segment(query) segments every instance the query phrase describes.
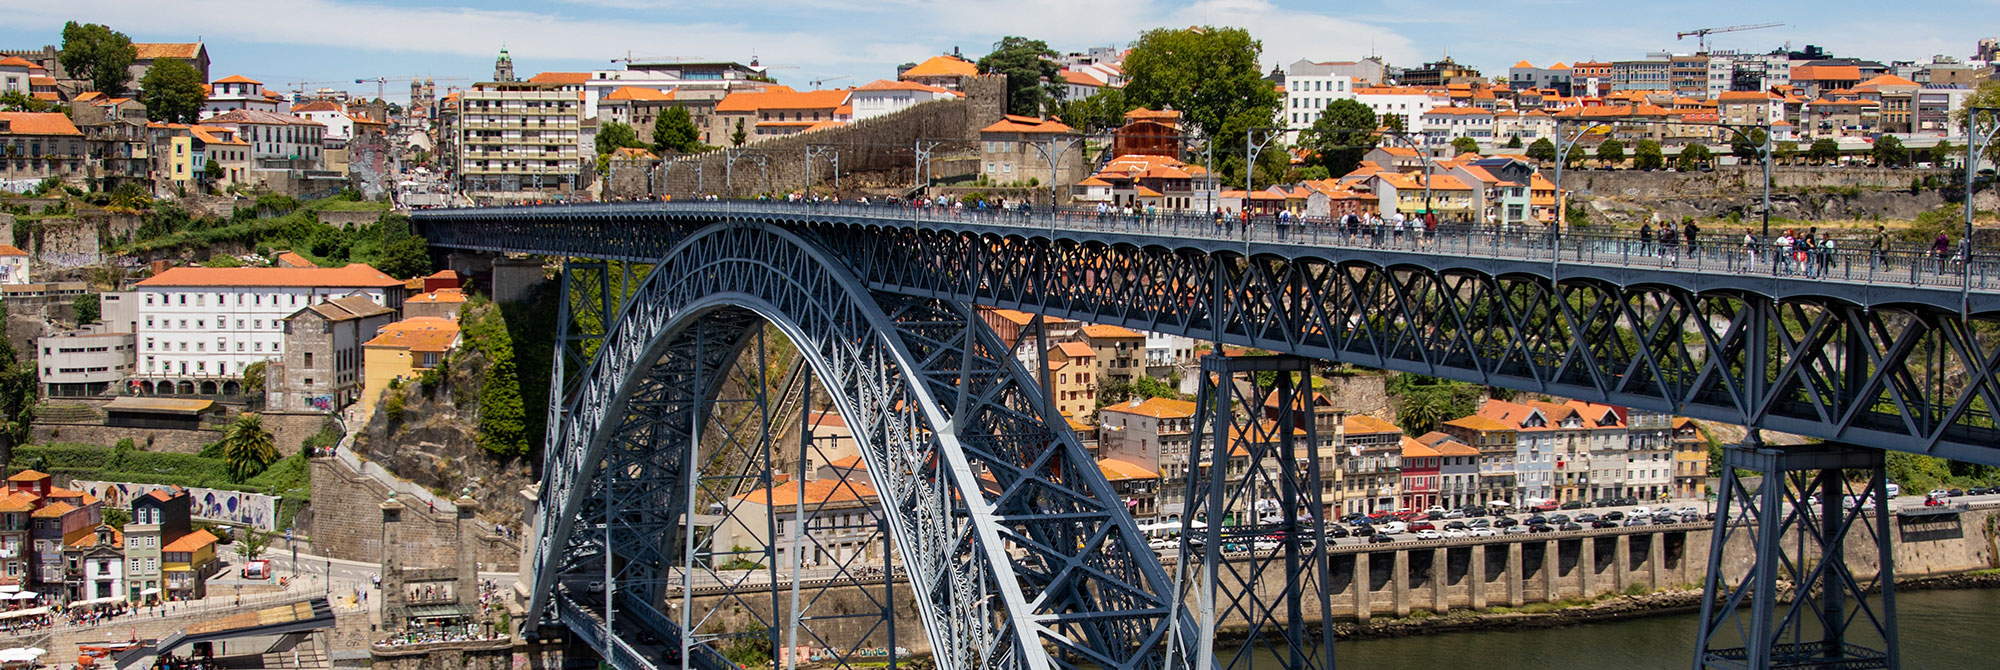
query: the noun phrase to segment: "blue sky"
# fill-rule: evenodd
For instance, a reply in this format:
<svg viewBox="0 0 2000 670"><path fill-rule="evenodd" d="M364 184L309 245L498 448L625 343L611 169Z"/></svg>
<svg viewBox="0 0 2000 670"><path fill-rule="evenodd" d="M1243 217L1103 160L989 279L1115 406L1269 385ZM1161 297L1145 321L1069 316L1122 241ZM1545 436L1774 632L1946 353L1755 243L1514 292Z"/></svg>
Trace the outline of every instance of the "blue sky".
<svg viewBox="0 0 2000 670"><path fill-rule="evenodd" d="M1674 32L1709 26L1783 21L1786 27L1715 36L1715 47L1755 50L1817 43L1839 55L1925 60L1937 52L1967 58L1979 38L2000 34L2000 23L1967 18L2000 16L2000 0L1937 0L1906 5L1837 1L1771 0L1751 3L1708 0L1644 3L1555 0L1467 1L1115 0L537 0L74 0L12 3L0 25L0 48L30 48L59 43L61 24L72 19L109 24L140 41L206 41L213 61L213 77L244 74L281 89L289 82L327 82L373 96L374 85L353 85L355 78L426 76L490 79L493 56L505 44L522 74L607 68L624 55L748 61L754 53L787 85L845 76L831 87L893 76L894 66L960 47L970 56L983 53L1004 34L1039 38L1064 51L1129 42L1147 27L1205 24L1244 26L1263 42L1265 66L1299 59L1346 60L1376 53L1399 65L1414 65L1447 53L1492 75L1521 58L1536 62L1635 58L1650 50L1694 50L1693 40L1675 41ZM389 98L402 99L408 87L392 83Z"/></svg>

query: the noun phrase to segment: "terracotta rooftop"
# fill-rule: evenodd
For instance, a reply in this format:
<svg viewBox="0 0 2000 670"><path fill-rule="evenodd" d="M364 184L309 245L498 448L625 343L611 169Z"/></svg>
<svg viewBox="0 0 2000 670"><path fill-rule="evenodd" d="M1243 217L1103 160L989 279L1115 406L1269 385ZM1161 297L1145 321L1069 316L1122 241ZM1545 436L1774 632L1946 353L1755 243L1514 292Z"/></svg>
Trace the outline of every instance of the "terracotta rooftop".
<svg viewBox="0 0 2000 670"><path fill-rule="evenodd" d="M1132 480L1143 480L1158 479L1160 475L1138 465L1117 459L1101 459L1097 461L1098 468L1108 481L1113 482Z"/></svg>
<svg viewBox="0 0 2000 670"><path fill-rule="evenodd" d="M1100 413L1111 412L1139 415L1154 418L1191 418L1198 409L1195 402L1164 398L1152 398L1141 400L1136 398L1127 402L1108 405L1100 409Z"/></svg>
<svg viewBox="0 0 2000 670"><path fill-rule="evenodd" d="M206 546L211 546L217 542L217 538L207 530L196 530L186 534L162 547L162 552L188 553L196 551Z"/></svg>
<svg viewBox="0 0 2000 670"><path fill-rule="evenodd" d="M460 332L458 324L450 320L436 317L411 317L383 327L378 335L363 345L370 347L402 348L415 352L440 353L449 350L458 339Z"/></svg>
<svg viewBox="0 0 2000 670"><path fill-rule="evenodd" d="M770 506L786 507L796 505L802 492L806 505L818 505L823 503L860 502L876 496L875 490L868 484L843 480L819 480L806 482L790 481L769 488L753 490L734 496L737 500Z"/></svg>
<svg viewBox="0 0 2000 670"><path fill-rule="evenodd" d="M578 85L590 81L590 72L544 72L535 75L529 79L527 83Z"/></svg>
<svg viewBox="0 0 2000 670"><path fill-rule="evenodd" d="M33 482L42 480L50 477L50 475L31 469L27 469L6 478L10 482Z"/></svg>
<svg viewBox="0 0 2000 670"><path fill-rule="evenodd" d="M1092 338L1144 338L1140 333L1123 327L1112 325L1093 324L1081 327L1081 332L1086 336Z"/></svg>
<svg viewBox="0 0 2000 670"><path fill-rule="evenodd" d="M240 75L234 75L218 80L212 83L220 84L224 83L241 84L253 84L261 86L262 82Z"/></svg>
<svg viewBox="0 0 2000 670"><path fill-rule="evenodd" d="M0 112L0 124L7 127L6 131L0 135L38 135L61 136L82 136L83 134L71 121L68 116L60 113Z"/></svg>
<svg viewBox="0 0 2000 670"><path fill-rule="evenodd" d="M197 57L202 48L202 42L193 43L132 43L136 60L150 60L162 58L193 59Z"/></svg>
<svg viewBox="0 0 2000 670"><path fill-rule="evenodd" d="M940 55L928 59L904 72L901 77L905 78L925 76L972 76L978 73L977 66L973 63L947 55Z"/></svg>
<svg viewBox="0 0 2000 670"><path fill-rule="evenodd" d="M329 287L382 288L400 286L401 282L365 264L354 263L340 268L219 268L175 267L136 284L143 287L222 287L239 286L262 287Z"/></svg>
<svg viewBox="0 0 2000 670"><path fill-rule="evenodd" d="M1055 119L1039 119L1032 117L1013 115L1009 114L1001 120L981 129L981 133L1050 133L1059 134L1075 132L1075 129Z"/></svg>

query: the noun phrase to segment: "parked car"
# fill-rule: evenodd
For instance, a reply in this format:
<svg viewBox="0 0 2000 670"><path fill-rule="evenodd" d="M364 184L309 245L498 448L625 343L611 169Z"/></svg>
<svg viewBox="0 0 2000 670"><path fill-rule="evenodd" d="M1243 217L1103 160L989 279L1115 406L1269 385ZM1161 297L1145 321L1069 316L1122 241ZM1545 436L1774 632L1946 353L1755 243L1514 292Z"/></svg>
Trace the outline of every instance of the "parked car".
<svg viewBox="0 0 2000 670"><path fill-rule="evenodd" d="M1953 497L1963 497L1965 494L1963 490L1958 488L1950 489L1949 494Z"/></svg>
<svg viewBox="0 0 2000 670"><path fill-rule="evenodd" d="M1594 513L1585 512L1577 515L1574 520L1578 523L1583 524L1588 524L1598 521L1600 517Z"/></svg>
<svg viewBox="0 0 2000 670"><path fill-rule="evenodd" d="M1591 522L1590 526L1595 529L1615 528L1619 526L1618 522L1605 520L1600 518Z"/></svg>
<svg viewBox="0 0 2000 670"><path fill-rule="evenodd" d="M1329 525L1327 529L1327 534L1334 538L1344 538L1349 537L1351 533L1346 527L1339 525Z"/></svg>
<svg viewBox="0 0 2000 670"><path fill-rule="evenodd" d="M1399 521L1386 523L1377 531L1380 533L1390 535L1400 534L1410 530L1407 523Z"/></svg>
<svg viewBox="0 0 2000 670"><path fill-rule="evenodd" d="M1443 514L1443 518L1448 519L1460 519L1465 518L1467 515L1466 511L1454 509L1446 512Z"/></svg>
<svg viewBox="0 0 2000 670"><path fill-rule="evenodd" d="M1447 529L1442 534L1447 539L1464 539L1469 537L1468 531L1461 529Z"/></svg>
<svg viewBox="0 0 2000 670"><path fill-rule="evenodd" d="M1553 532L1554 528L1546 524L1531 524L1527 526L1530 533L1542 533Z"/></svg>
<svg viewBox="0 0 2000 670"><path fill-rule="evenodd" d="M1549 523L1559 525L1571 521L1571 518L1566 514L1559 513L1548 515L1547 520Z"/></svg>
<svg viewBox="0 0 2000 670"><path fill-rule="evenodd" d="M1443 526L1447 530L1465 530L1470 527L1467 523L1461 520L1455 520L1447 523Z"/></svg>
<svg viewBox="0 0 2000 670"><path fill-rule="evenodd" d="M1389 534L1375 534L1370 536L1368 541L1370 544L1394 542L1394 540Z"/></svg>
<svg viewBox="0 0 2000 670"><path fill-rule="evenodd" d="M1945 498L1950 496L1950 492L1945 489L1940 488L1931 490L1927 495L1931 498Z"/></svg>
<svg viewBox="0 0 2000 670"><path fill-rule="evenodd" d="M1495 518L1492 523L1497 527L1508 528L1518 526L1520 522L1512 517L1503 515Z"/></svg>
<svg viewBox="0 0 2000 670"><path fill-rule="evenodd" d="M1564 510L1569 510L1582 509L1585 505L1580 501L1571 501L1562 504L1560 508Z"/></svg>
<svg viewBox="0 0 2000 670"><path fill-rule="evenodd" d="M1473 520L1467 524L1468 528L1474 529L1487 528L1492 527L1492 523L1490 520L1483 518L1479 518Z"/></svg>
<svg viewBox="0 0 2000 670"><path fill-rule="evenodd" d="M1497 536L1498 532L1491 528L1487 527L1469 529L1468 534L1473 537L1488 537Z"/></svg>
<svg viewBox="0 0 2000 670"><path fill-rule="evenodd" d="M1582 530L1583 526L1573 522L1563 522L1557 527L1563 531L1573 531Z"/></svg>
<svg viewBox="0 0 2000 670"><path fill-rule="evenodd" d="M1614 510L1603 514L1600 518L1604 520L1615 521L1619 521L1625 519L1626 515L1622 512Z"/></svg>
<svg viewBox="0 0 2000 670"><path fill-rule="evenodd" d="M1376 535L1377 531L1372 524L1357 524L1352 531L1352 535L1356 537L1366 537Z"/></svg>
<svg viewBox="0 0 2000 670"><path fill-rule="evenodd" d="M1549 518L1541 515L1535 515L1526 519L1525 523L1529 525L1545 525L1549 522Z"/></svg>
<svg viewBox="0 0 2000 670"><path fill-rule="evenodd" d="M1671 525L1680 521L1674 514L1667 512L1661 512L1654 515L1652 519L1654 524L1663 525Z"/></svg>
<svg viewBox="0 0 2000 670"><path fill-rule="evenodd" d="M1509 535L1524 534L1530 532L1527 527L1519 525L1511 525L1504 528L1502 532L1505 535Z"/></svg>
<svg viewBox="0 0 2000 670"><path fill-rule="evenodd" d="M1623 522L1625 526L1630 527L1649 525L1648 521L1650 517L1639 515L1633 515Z"/></svg>

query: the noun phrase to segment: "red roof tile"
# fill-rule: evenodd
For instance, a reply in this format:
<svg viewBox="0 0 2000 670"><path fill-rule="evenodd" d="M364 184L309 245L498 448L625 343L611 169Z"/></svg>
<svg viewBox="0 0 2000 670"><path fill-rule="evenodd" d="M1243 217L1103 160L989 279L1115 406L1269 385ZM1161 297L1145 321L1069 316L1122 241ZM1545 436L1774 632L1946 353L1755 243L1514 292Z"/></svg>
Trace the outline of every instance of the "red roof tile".
<svg viewBox="0 0 2000 670"><path fill-rule="evenodd" d="M340 268L216 268L182 267L173 268L138 283L137 286L158 287L216 287L243 286L266 287L335 287L380 288L400 286L401 282L365 264L354 263Z"/></svg>
<svg viewBox="0 0 2000 670"><path fill-rule="evenodd" d="M78 136L84 135L70 120L68 116L58 113L4 112L0 112L0 122L4 122L8 129L4 134L9 135Z"/></svg>

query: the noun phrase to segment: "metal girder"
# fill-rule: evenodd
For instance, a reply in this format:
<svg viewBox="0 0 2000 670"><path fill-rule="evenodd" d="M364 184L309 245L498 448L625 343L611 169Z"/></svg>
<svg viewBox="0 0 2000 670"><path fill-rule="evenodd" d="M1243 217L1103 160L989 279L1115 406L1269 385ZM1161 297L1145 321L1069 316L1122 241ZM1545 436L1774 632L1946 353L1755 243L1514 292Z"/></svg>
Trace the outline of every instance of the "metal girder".
<svg viewBox="0 0 2000 670"><path fill-rule="evenodd" d="M1168 652L1195 661L1194 668L1252 668L1266 654L1289 670L1332 670L1334 665L1331 603L1326 591L1330 574L1321 473L1322 461L1330 465L1338 445L1320 446L1311 384L1313 362L1290 356L1233 356L1204 355L1187 465L1186 504L1182 515L1177 569L1181 575L1198 566L1201 571L1200 585L1177 579L1186 588L1196 590L1200 637L1176 640ZM1244 644L1221 659L1214 658L1216 629L1223 622L1244 626ZM1304 614L1309 604L1316 604L1316 626ZM1272 374L1268 382L1259 383L1259 372Z"/></svg>
<svg viewBox="0 0 2000 670"><path fill-rule="evenodd" d="M684 356L692 338L730 330L706 325L716 314L752 314L777 324L801 350L860 444L937 657L946 668L1051 668L1085 662L1108 668L1156 668L1174 589L1100 472L1067 428L1040 415L1040 391L967 305L866 291L848 270L814 244L773 226L720 224L688 235L631 296L568 403L546 457L531 618L548 606L556 566L578 533L590 531L587 516L607 466L669 491L686 471L673 456L647 453L692 444L692 437L638 426L678 423L690 396L715 383L704 355L679 366L661 364ZM620 560L658 562L672 552L657 549L660 533L675 526L670 508L641 521L622 520L654 504L645 500L611 510L611 535L639 534L632 542L611 541ZM611 456L628 448L652 470L636 470ZM656 403L655 387L672 396Z"/></svg>
<svg viewBox="0 0 2000 670"><path fill-rule="evenodd" d="M1899 654L1895 624L1894 566L1882 452L1836 445L1780 449L1762 448L1753 430L1751 443L1726 447L1722 491L1712 537L1697 646L1696 667L1732 670L1775 668L1898 668ZM1846 545L1851 538L1874 544L1877 572L1865 582L1848 566ZM1733 536L1755 547L1751 565L1742 570L1730 567L1723 550ZM1880 605L1870 604L1868 596L1879 589ZM1790 586L1789 598L1780 596L1782 586ZM1848 474L1863 474L1861 481L1849 481Z"/></svg>

